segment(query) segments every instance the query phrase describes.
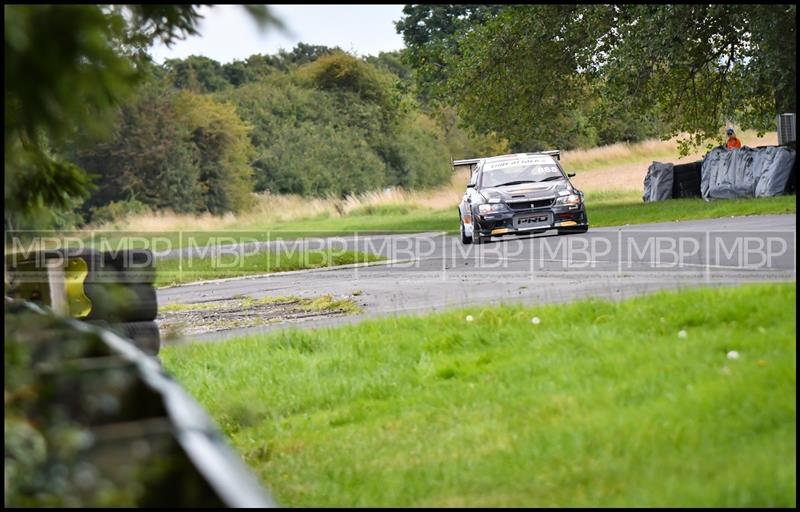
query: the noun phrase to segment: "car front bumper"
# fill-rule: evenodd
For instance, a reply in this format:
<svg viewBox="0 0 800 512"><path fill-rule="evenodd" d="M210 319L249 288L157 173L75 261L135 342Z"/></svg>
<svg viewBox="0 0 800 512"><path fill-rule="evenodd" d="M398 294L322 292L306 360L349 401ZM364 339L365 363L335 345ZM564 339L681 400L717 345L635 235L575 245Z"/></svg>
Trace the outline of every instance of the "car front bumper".
<svg viewBox="0 0 800 512"><path fill-rule="evenodd" d="M515 211L511 210L482 214L473 214L473 233L483 236L498 236L546 231L550 229L577 228L588 227L588 219L583 203L576 208L571 208L566 205L540 209L524 210ZM520 221L526 219L543 219L546 215L547 221L535 221L529 225Z"/></svg>

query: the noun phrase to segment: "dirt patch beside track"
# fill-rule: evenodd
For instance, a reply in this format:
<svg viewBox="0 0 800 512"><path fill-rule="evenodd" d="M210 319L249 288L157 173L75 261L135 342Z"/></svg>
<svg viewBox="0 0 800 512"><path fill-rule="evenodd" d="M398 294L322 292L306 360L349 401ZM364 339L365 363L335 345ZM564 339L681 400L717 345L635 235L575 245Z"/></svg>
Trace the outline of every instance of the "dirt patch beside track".
<svg viewBox="0 0 800 512"><path fill-rule="evenodd" d="M168 305L162 308L156 321L164 337L173 338L241 328L254 327L286 322L298 322L309 319L360 313L362 308L350 297L335 297L329 293L316 298L284 297L270 297L254 298L245 296L207 302Z"/></svg>

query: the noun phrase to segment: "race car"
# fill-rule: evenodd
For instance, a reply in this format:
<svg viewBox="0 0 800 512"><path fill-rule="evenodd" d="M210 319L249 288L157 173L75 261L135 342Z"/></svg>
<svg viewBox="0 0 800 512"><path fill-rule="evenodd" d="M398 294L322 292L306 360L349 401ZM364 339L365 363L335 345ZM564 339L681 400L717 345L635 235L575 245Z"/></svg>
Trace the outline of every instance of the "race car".
<svg viewBox="0 0 800 512"><path fill-rule="evenodd" d="M559 234L584 233L588 231L589 225L584 203L584 194L573 186L569 179L574 173L567 174L559 164L560 151L547 151L536 153L522 153L453 161L454 169L468 167L471 173L465 194L459 206L460 238L463 244L485 243L495 236L533 234L557 228Z"/></svg>

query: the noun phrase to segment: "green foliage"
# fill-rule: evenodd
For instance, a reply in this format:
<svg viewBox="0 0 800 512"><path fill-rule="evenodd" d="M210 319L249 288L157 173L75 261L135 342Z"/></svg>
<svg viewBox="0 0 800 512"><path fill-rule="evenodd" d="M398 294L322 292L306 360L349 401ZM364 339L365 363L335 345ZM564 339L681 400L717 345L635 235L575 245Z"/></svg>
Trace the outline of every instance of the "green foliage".
<svg viewBox="0 0 800 512"><path fill-rule="evenodd" d="M154 209L170 209L182 212L195 212L202 208L202 193L198 163L200 156L198 148L190 142L191 130L183 122L175 107L175 94L152 82L143 87L135 99L120 108L115 131L111 139L88 147L79 151L77 160L79 165L98 176L97 191L89 200L87 207L97 206L128 198L132 196Z"/></svg>
<svg viewBox="0 0 800 512"><path fill-rule="evenodd" d="M420 97L426 103L440 99L442 94L442 86L453 74L453 69L448 65L450 58L456 58L460 54L459 45L460 36L496 15L503 7L499 5L476 5L454 4L439 5L409 4L403 8L404 17L396 23L396 29L403 37L406 47L405 60L415 68Z"/></svg>
<svg viewBox="0 0 800 512"><path fill-rule="evenodd" d="M168 79L174 87L201 93L215 92L224 89L230 85L222 66L216 61L207 57L194 55L183 59L167 59L164 64Z"/></svg>
<svg viewBox="0 0 800 512"><path fill-rule="evenodd" d="M102 224L113 223L122 220L131 215L141 214L150 212L151 210L146 204L135 199L126 199L128 200L113 201L103 206L91 208L90 214L93 223L98 224Z"/></svg>
<svg viewBox="0 0 800 512"><path fill-rule="evenodd" d="M619 41L609 42L609 82L616 90L618 98L627 97L627 107L635 109L655 108L667 127L666 137L688 131L690 137L680 146L684 153L708 140L721 143L721 128L727 123L735 122L743 129L753 128L762 131L773 128L776 113L795 110L796 84L796 6L641 5L628 7L613 14Z"/></svg>
<svg viewBox="0 0 800 512"><path fill-rule="evenodd" d="M441 132L429 123L425 123L423 114L419 114L414 118L408 117L397 131L397 133L385 147L386 160L389 167L390 183L409 189L429 188L444 183L450 178L452 171L450 156L444 149Z"/></svg>
<svg viewBox="0 0 800 512"><path fill-rule="evenodd" d="M253 154L247 127L241 120L232 105L218 103L210 96L170 90L157 83L150 83L142 88L136 99L120 108L116 131L111 140L90 146L78 152L78 163L99 176L98 190L87 204L88 208L132 197L154 209L170 209L174 211L191 213L205 211L216 213L241 210L249 205L252 186L250 158Z"/></svg>
<svg viewBox="0 0 800 512"><path fill-rule="evenodd" d="M249 129L239 117L233 105L216 101L211 97L184 92L177 97L176 106L183 125L191 132L191 143L197 148L199 173L198 182L201 192L201 204L207 211L217 214L245 209L251 204L252 178L252 170L249 164L254 152L249 139Z"/></svg>
<svg viewBox="0 0 800 512"><path fill-rule="evenodd" d="M553 146L568 148L625 140L639 140L657 133L666 139L685 132L690 136L678 146L684 154L710 140L720 144L722 129L727 123L763 131L773 128L776 113L796 110L796 5L692 5L650 4L646 5L509 5L488 16L476 16L471 6L407 6L397 27L408 45L407 61L415 68L418 87L436 101L455 104L462 118L478 132L495 131L508 139L515 150Z"/></svg>
<svg viewBox="0 0 800 512"><path fill-rule="evenodd" d="M441 142L441 135L435 126L421 127L411 113L416 107L394 87L395 77L349 55L335 53L318 59L311 64L298 69L296 79L289 75L277 74L223 93L220 97L235 103L239 113L252 128L251 138L257 154L253 162L256 190L307 195L346 195L392 185L414 188L440 184L450 177L449 157Z"/></svg>
<svg viewBox="0 0 800 512"><path fill-rule="evenodd" d="M357 130L338 129L332 125L318 124L305 121L296 126L290 125L282 127L270 144L262 148L254 165L258 176L257 189L275 192L319 196L331 194L341 197L350 194L363 192L384 186L386 182L386 164L370 147Z"/></svg>
<svg viewBox="0 0 800 512"><path fill-rule="evenodd" d="M390 74L383 72L363 61L343 52L339 52L324 56L301 68L297 74L301 77L309 79L314 86L322 90L350 92L354 93L362 100L373 103L386 110L392 115L399 105L399 98L393 94L392 85L392 78Z"/></svg>
<svg viewBox="0 0 800 512"><path fill-rule="evenodd" d="M392 73L404 82L412 80L414 71L404 61L404 55L407 50L398 50L390 52L379 52L378 56L366 56L365 61L379 68Z"/></svg>
<svg viewBox="0 0 800 512"><path fill-rule="evenodd" d="M133 7L125 11L121 7L107 12L96 6L17 6L5 6L5 131L6 171L5 175L7 210L22 211L42 205L66 207L70 198L78 198L86 193L88 180L79 169L52 157L45 149L48 144L59 144L72 135L77 126L97 132L102 126L103 114L130 91L138 76L132 62L116 50L122 44L141 44L157 36L169 41L190 26L193 8L188 6L173 6L157 8ZM139 34L136 40L128 33L153 21L152 15L160 17L167 13L174 14L168 20L152 26L148 34ZM130 13L133 21L126 21L125 12Z"/></svg>
<svg viewBox="0 0 800 512"><path fill-rule="evenodd" d="M89 179L81 170L60 158L56 150L70 143L78 131L85 135L95 136L106 132L115 107L128 96L150 67L145 51L156 38L168 45L187 34L193 34L200 16L196 5L10 5L4 7L5 70L5 127L4 132L6 217L25 217L27 212L45 207L60 209L69 208L72 202L85 196L89 189ZM248 10L262 26L279 24L264 6L247 6Z"/></svg>
<svg viewBox="0 0 800 512"><path fill-rule="evenodd" d="M497 15L459 39L459 55L450 55L446 63L452 69L445 89L456 98L460 115L478 130L483 132L496 131L508 138L515 150L533 150L557 147L566 149L597 144L597 133L588 124L586 99L589 95L592 76L582 71L591 64L592 51L580 52L575 50L595 44L602 33L603 26L593 27L585 19L593 8L589 6L569 5L517 5L507 7Z"/></svg>
<svg viewBox="0 0 800 512"><path fill-rule="evenodd" d="M109 18L97 6L37 6L17 5L4 7L5 47L5 126L4 130L6 211L22 212L46 205L62 208L68 205L70 198L80 198L87 190L88 178L78 168L54 158L47 148L68 138L78 125L96 129L101 114L129 91L137 75L131 63L115 51L112 41L120 36L120 18Z"/></svg>

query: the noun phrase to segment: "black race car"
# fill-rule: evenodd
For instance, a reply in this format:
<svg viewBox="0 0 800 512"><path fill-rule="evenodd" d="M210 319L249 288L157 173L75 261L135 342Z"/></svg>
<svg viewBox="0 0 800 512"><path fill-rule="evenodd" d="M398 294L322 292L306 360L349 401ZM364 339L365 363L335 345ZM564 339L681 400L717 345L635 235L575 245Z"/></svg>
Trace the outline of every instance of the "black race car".
<svg viewBox="0 0 800 512"><path fill-rule="evenodd" d="M565 173L558 161L559 151L548 152L512 154L485 158L453 161L454 168L469 167L472 173L464 196L459 206L460 233L462 244L486 243L492 236L517 235L543 232L552 229L557 229L559 234L585 233L589 226L582 193L573 186L568 178L575 175Z"/></svg>

